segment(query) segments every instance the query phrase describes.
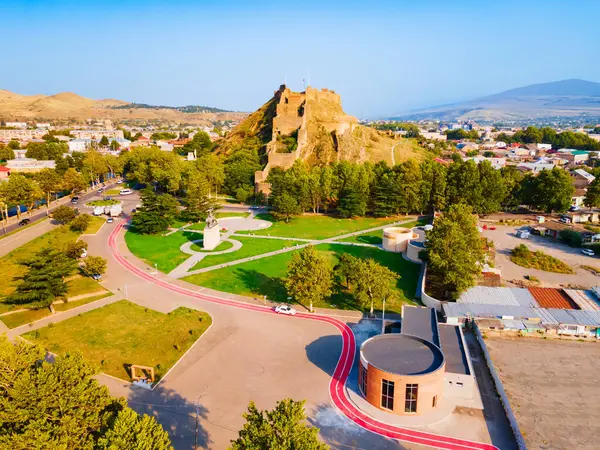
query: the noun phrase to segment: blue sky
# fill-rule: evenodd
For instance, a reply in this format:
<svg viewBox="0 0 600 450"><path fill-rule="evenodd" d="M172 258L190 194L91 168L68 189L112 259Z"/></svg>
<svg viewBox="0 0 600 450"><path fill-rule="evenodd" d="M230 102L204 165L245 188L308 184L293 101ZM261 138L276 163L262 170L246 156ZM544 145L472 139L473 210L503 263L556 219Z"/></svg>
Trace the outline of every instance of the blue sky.
<svg viewBox="0 0 600 450"><path fill-rule="evenodd" d="M528 84L572 78L600 81L600 61L598 57L600 2L581 0L573 2L549 0L456 0L452 2L432 0L358 1L234 1L172 0L167 2L127 0L116 1L0 0L0 39L3 44L0 88L24 94L51 94L67 90L92 98L115 98L144 103L173 105L200 104L236 110L254 110L267 100L285 78L292 89L301 90L309 73L311 86L332 88L341 94L346 112L362 117L376 117L417 108L473 98Z"/></svg>

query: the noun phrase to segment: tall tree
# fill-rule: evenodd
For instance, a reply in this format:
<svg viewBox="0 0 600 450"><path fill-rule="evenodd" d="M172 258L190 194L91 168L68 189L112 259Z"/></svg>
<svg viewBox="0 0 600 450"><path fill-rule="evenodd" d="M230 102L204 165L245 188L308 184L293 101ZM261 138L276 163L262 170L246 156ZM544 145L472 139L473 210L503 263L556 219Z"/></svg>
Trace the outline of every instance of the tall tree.
<svg viewBox="0 0 600 450"><path fill-rule="evenodd" d="M53 212L52 216L54 220L61 224L65 224L72 221L77 216L75 209L66 205L59 205Z"/></svg>
<svg viewBox="0 0 600 450"><path fill-rule="evenodd" d="M354 276L354 293L358 301L364 306L370 305L370 314L373 315L375 301L382 302L391 298L395 293L395 285L398 275L386 267L371 258L364 260L360 260L356 266L357 272Z"/></svg>
<svg viewBox="0 0 600 450"><path fill-rule="evenodd" d="M313 303L321 301L331 295L332 281L332 269L327 260L316 251L313 246L307 246L299 252L293 253L292 257L287 266L287 276L285 280L285 285L289 295L302 304L309 303L311 313L313 310Z"/></svg>
<svg viewBox="0 0 600 450"><path fill-rule="evenodd" d="M426 247L427 253L428 269L439 281L442 289L449 298L456 298L463 292L474 284L474 277L480 273L484 255L480 236L477 227L476 219L473 215L471 207L463 204L452 205L452 206L435 221L434 228L427 233L427 242Z"/></svg>
<svg viewBox="0 0 600 450"><path fill-rule="evenodd" d="M261 449L284 450L327 450L328 446L318 440L318 429L305 424L306 416L304 410L304 401L295 401L291 399L285 399L277 403L276 407L270 411L261 411L256 408L254 402L250 402L248 410L243 416L246 421L243 428L239 431L239 437L233 441L230 450L256 450Z"/></svg>
<svg viewBox="0 0 600 450"><path fill-rule="evenodd" d="M571 178L567 171L561 168L555 167L551 170L543 170L538 176L534 178L533 189L533 196L532 200L533 206L548 213L555 212L565 212L571 205L571 200L575 190L571 182Z"/></svg>
<svg viewBox="0 0 600 450"><path fill-rule="evenodd" d="M600 178L596 177L590 184L587 188L586 195L584 199L584 205L589 208L600 207Z"/></svg>
<svg viewBox="0 0 600 450"><path fill-rule="evenodd" d="M99 145L103 147L107 147L109 144L109 142L108 137L103 135L99 142Z"/></svg>
<svg viewBox="0 0 600 450"><path fill-rule="evenodd" d="M183 184L185 192L185 198L187 206L181 215L188 221L197 222L206 216L207 211L216 205L209 199L210 185L205 173L201 171L195 166L187 166L183 178Z"/></svg>
<svg viewBox="0 0 600 450"><path fill-rule="evenodd" d="M81 174L77 172L75 168L69 168L64 174L62 178L62 188L68 191L73 195L84 189L86 185L85 181L81 175Z"/></svg>
<svg viewBox="0 0 600 450"><path fill-rule="evenodd" d="M292 216L300 214L302 212L300 207L296 199L290 194L284 191L284 193L276 197L273 203L273 211L276 218L285 220L286 223L288 223Z"/></svg>
<svg viewBox="0 0 600 450"><path fill-rule="evenodd" d="M99 373L78 354L70 354L56 357L53 363L45 361L45 350L40 346L19 342L13 345L5 336L0 336L0 433L0 448L25 449L99 449L108 450L125 449L172 450L168 435L152 416L140 417L128 407L124 399L111 397L107 388L99 384L95 377Z"/></svg>
<svg viewBox="0 0 600 450"><path fill-rule="evenodd" d="M16 210L19 218L21 217L21 205L30 207L29 212L31 212L31 208L34 206L35 202L43 198L43 194L39 186L35 181L20 174L16 173L10 176L7 182L5 182L0 185L6 202L10 205L17 206Z"/></svg>
<svg viewBox="0 0 600 450"><path fill-rule="evenodd" d="M49 215L49 211L52 195L56 194L61 190L62 180L61 178L55 170L47 168L40 171L35 174L34 178L46 196L46 214Z"/></svg>
<svg viewBox="0 0 600 450"><path fill-rule="evenodd" d="M141 192L142 205L133 216L132 225L138 233L145 234L155 234L161 232L166 231L173 222L178 214L178 203L176 199L169 194L157 195L150 189L146 189Z"/></svg>
<svg viewBox="0 0 600 450"><path fill-rule="evenodd" d="M507 194L506 186L503 182L500 171L493 168L490 162L486 160L478 164L479 178L479 184L481 192L480 204L476 211L477 213L484 214L488 214L500 211L503 202Z"/></svg>
<svg viewBox="0 0 600 450"><path fill-rule="evenodd" d="M35 255L31 258L20 263L28 269L25 274L15 279L21 281L17 286L15 292L7 297L7 303L18 304L26 304L33 308L38 309L47 307L54 313L52 303L66 294L68 287L64 279L68 276L75 270L76 264L74 260L67 257L65 253L47 247Z"/></svg>
<svg viewBox="0 0 600 450"><path fill-rule="evenodd" d="M100 183L100 179L102 175L106 174L108 169L103 155L97 151L93 149L89 149L86 153L83 163L83 173L87 176L88 180L92 182L92 184L96 184Z"/></svg>

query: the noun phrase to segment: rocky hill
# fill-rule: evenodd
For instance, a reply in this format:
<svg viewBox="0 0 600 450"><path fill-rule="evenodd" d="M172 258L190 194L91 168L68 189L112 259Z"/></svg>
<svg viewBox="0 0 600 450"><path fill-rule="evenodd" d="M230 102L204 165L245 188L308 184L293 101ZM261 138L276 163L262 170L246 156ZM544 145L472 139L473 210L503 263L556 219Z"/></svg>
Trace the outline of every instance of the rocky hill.
<svg viewBox="0 0 600 450"><path fill-rule="evenodd" d="M396 162L415 156L420 156L418 149L408 140L398 141L374 129L360 125L355 117L346 114L342 108L340 95L328 89L319 90L309 87L303 92L293 92L283 84L268 102L233 129L219 145L218 152L229 154L241 148L256 147L266 159L265 169L255 174L258 190L269 190L265 181L270 169L274 167L290 168L297 159L301 159L311 164L324 164L345 160L357 162L374 161L384 161L391 163L391 152L394 145L399 144L396 148Z"/></svg>
<svg viewBox="0 0 600 450"><path fill-rule="evenodd" d="M0 90L0 117L6 121L21 120L70 120L76 122L81 122L87 119L111 119L117 121L157 121L206 125L215 120L239 120L246 117L246 113L238 113L222 111L211 108L198 106L172 107L141 105L120 100L109 99L97 100L86 98L70 92L66 92L48 96L42 95L27 96L13 93L5 90Z"/></svg>
<svg viewBox="0 0 600 450"><path fill-rule="evenodd" d="M474 100L453 104L419 110L396 116L394 119L406 120L435 119L447 121L462 120L474 120L483 122L504 121L530 121L549 118L581 118L600 119L600 83L574 79L547 83L535 84L506 91Z"/></svg>

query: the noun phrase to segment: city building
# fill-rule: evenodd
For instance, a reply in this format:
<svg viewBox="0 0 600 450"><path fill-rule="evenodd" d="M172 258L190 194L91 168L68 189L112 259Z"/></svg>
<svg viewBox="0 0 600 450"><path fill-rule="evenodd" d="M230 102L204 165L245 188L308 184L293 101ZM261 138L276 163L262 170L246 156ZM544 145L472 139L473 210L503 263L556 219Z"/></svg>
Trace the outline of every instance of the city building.
<svg viewBox="0 0 600 450"><path fill-rule="evenodd" d="M2 181L7 180L10 175L10 169L6 167L2 166L0 166L0 181Z"/></svg>
<svg viewBox="0 0 600 450"><path fill-rule="evenodd" d="M71 133L75 138L82 139L100 139L105 135L108 139L117 138L123 139L124 135L122 130L106 129L100 129L96 130L92 129L86 129L82 130L72 130Z"/></svg>
<svg viewBox="0 0 600 450"><path fill-rule="evenodd" d="M28 141L32 139L40 137L47 133L47 130L41 129L32 130L24 129L0 129L0 140L23 140Z"/></svg>
<svg viewBox="0 0 600 450"><path fill-rule="evenodd" d="M11 128L26 129L27 127L27 123L25 122L7 122L6 121L5 126Z"/></svg>
<svg viewBox="0 0 600 450"><path fill-rule="evenodd" d="M6 166L11 172L37 172L43 169L49 168L54 169L56 165L56 162L52 160L38 160L30 158L20 158L7 161Z"/></svg>
<svg viewBox="0 0 600 450"><path fill-rule="evenodd" d="M481 401L468 350L460 327L447 324L439 324L435 310L431 308L409 306L405 305L402 310L401 333L378 335L367 340L361 344L358 383L360 392L369 404L381 410L398 415L424 415L440 408L445 402L458 405L463 404L481 408Z"/></svg>

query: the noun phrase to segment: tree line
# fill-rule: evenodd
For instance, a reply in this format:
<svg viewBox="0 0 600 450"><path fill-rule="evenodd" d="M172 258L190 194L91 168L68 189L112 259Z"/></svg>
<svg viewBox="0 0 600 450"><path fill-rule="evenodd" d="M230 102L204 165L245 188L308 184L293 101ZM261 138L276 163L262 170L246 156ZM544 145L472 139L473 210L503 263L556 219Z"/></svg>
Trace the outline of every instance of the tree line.
<svg viewBox="0 0 600 450"><path fill-rule="evenodd" d="M495 140L509 143L540 143L551 144L554 149L567 148L595 151L600 151L600 142L595 140L585 133L576 132L570 131L558 132L552 128L548 127L539 128L534 126L530 126L523 130L519 130L512 135L508 135L504 133L500 133Z"/></svg>
<svg viewBox="0 0 600 450"><path fill-rule="evenodd" d="M297 161L290 169L272 168L267 179L271 184L271 192L269 200L280 219L288 220L295 215L310 211L315 213L335 210L343 217L357 217L369 214L379 218L402 214L416 213L423 214L443 210L455 204L464 203L472 206L474 213L487 214L505 210L512 210L522 205L538 210L549 212L561 212L569 209L574 191L569 173L561 168L543 171L538 175L524 174L512 165L498 170L494 169L488 160L478 164L471 160L465 161L457 160L447 166L432 160L426 160L421 162L411 159L392 167L383 162L358 164L343 161L322 167L309 165L302 161Z"/></svg>

